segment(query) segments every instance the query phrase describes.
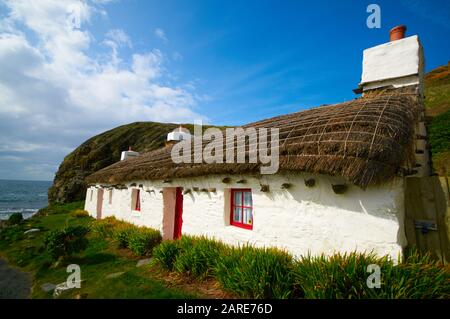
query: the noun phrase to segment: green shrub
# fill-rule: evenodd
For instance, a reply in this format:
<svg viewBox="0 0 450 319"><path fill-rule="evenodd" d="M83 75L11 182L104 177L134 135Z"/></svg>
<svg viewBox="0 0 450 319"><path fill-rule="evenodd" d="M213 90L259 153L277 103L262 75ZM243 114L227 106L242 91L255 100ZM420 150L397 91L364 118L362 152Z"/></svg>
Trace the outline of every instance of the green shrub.
<svg viewBox="0 0 450 319"><path fill-rule="evenodd" d="M84 210L80 209L77 209L73 211L69 214L73 217L78 218L83 218L90 217L88 212Z"/></svg>
<svg viewBox="0 0 450 319"><path fill-rule="evenodd" d="M230 248L223 254L219 257L215 271L216 277L223 289L236 293L243 298L288 298L292 293L293 284L291 272L293 264L292 256L285 252L274 248L257 248L250 246L235 248Z"/></svg>
<svg viewBox="0 0 450 319"><path fill-rule="evenodd" d="M19 224L23 221L23 217L22 213L14 213L10 215L8 221L9 225L15 225Z"/></svg>
<svg viewBox="0 0 450 319"><path fill-rule="evenodd" d="M88 240L86 236L89 231L88 227L80 226L70 226L60 230L55 230L51 232L45 237L44 242L47 250L50 254L54 260L55 260L61 257L67 257L71 256L75 253L85 250L88 244Z"/></svg>
<svg viewBox="0 0 450 319"><path fill-rule="evenodd" d="M130 239L133 233L136 232L136 226L126 225L118 227L117 227L113 230L113 234L112 237L117 243L119 248L128 248Z"/></svg>
<svg viewBox="0 0 450 319"><path fill-rule="evenodd" d="M91 223L90 227L93 234L103 238L113 238L115 230L116 230L120 227L124 227L126 225L131 225L131 224L121 221L112 216L99 220L95 220Z"/></svg>
<svg viewBox="0 0 450 319"><path fill-rule="evenodd" d="M392 269L382 270L382 274L385 274L385 280L382 284L382 288L377 297L384 298L410 298L415 299L419 298L424 299L450 299L450 267L442 265L439 261L434 260L429 254L422 254L415 252L408 256L405 261Z"/></svg>
<svg viewBox="0 0 450 319"><path fill-rule="evenodd" d="M342 255L338 254L329 257L321 256L313 257L309 256L301 258L296 262L293 272L295 286L302 297L309 298L344 299L378 298L396 299L401 298L450 298L450 273L441 265L431 259L429 255L422 256L416 253L407 258L404 262L396 265L386 258L380 258L370 254L351 253ZM381 271L381 288L368 288L367 279L370 274L367 270L369 264L375 264L379 266Z"/></svg>
<svg viewBox="0 0 450 319"><path fill-rule="evenodd" d="M154 258L158 261L163 268L167 270L173 270L173 265L177 257L181 251L180 246L178 240L168 240L163 242L154 248L153 253Z"/></svg>
<svg viewBox="0 0 450 319"><path fill-rule="evenodd" d="M91 229L94 234L103 238L111 238L117 243L119 248L129 248L135 255L145 255L151 253L154 247L161 242L162 239L159 231L145 227L137 227L137 226L127 222L119 220L113 217L108 217L101 220L96 220L91 223Z"/></svg>
<svg viewBox="0 0 450 319"><path fill-rule="evenodd" d="M201 237L183 236L180 240L163 242L153 250L153 255L163 268L201 278L212 276L218 281L222 288L244 298L317 298L338 299L385 298L389 299L406 298L450 298L450 266L445 267L432 259L429 255L423 255L416 252L408 253L405 261L397 265L387 257L378 257L373 254L362 254L354 252L347 254L337 254L330 256L307 256L294 260L289 254L274 248L257 248L250 246L235 248ZM368 288L367 281L372 272L367 272L370 264L378 265L380 269L381 288Z"/></svg>
<svg viewBox="0 0 450 319"><path fill-rule="evenodd" d="M324 298L328 299L343 298L363 298L374 297L378 289L375 288L371 289L367 287L367 278L371 274L367 272L367 266L371 264L377 264L384 270L393 268L393 263L385 258L378 258L371 254L366 255L355 253L349 254L338 254L328 257L323 255L319 256L305 256L296 261L293 272L294 283L301 296L307 298Z"/></svg>
<svg viewBox="0 0 450 319"><path fill-rule="evenodd" d="M8 228L1 229L0 232L0 248L5 246L7 247L15 242L22 240L24 237L24 230L20 227L6 227Z"/></svg>
<svg viewBox="0 0 450 319"><path fill-rule="evenodd" d="M225 245L219 242L208 239L205 237L192 237L184 236L178 241L179 252L173 264L173 269L178 272L188 274L194 277L204 278L213 275L214 267L215 269L219 257L226 247Z"/></svg>
<svg viewBox="0 0 450 319"><path fill-rule="evenodd" d="M136 255L142 256L147 255L151 253L154 247L160 243L162 239L160 232L156 230L148 228L142 228L137 228L130 233L128 241L128 248Z"/></svg>

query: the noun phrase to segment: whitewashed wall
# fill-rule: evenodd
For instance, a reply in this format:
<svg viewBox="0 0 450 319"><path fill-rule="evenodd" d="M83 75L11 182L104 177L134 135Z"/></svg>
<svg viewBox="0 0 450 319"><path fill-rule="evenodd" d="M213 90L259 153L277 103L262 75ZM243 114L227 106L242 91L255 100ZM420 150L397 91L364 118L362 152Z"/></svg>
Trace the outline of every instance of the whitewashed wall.
<svg viewBox="0 0 450 319"><path fill-rule="evenodd" d="M102 217L114 215L118 218L140 225L156 228L162 230L163 199L160 191L163 187L206 188L216 188L216 193L193 192L184 196L182 233L185 234L210 236L233 245L249 243L259 246L275 246L286 249L295 255L357 251L373 251L380 255L391 255L396 260L406 243L403 224L404 211L403 182L400 178L382 186L370 187L365 191L356 186L350 185L346 193L339 195L334 193L331 187L331 183L340 183L339 179L326 176L299 174L278 174L257 178L246 176L232 176L232 182L246 178L247 184L225 184L221 182L223 176L216 176L174 180L169 184L165 183L136 181L136 185L143 184L145 189L155 189L152 193L141 191L141 213L133 212L131 208L131 188L124 190L114 190L112 206L108 204L109 194L105 190ZM254 220L253 231L229 225L230 214L227 193L227 188L252 188L254 209ZM91 203L87 189L86 209L95 217L95 194ZM316 185L311 188L305 187L304 180L311 177L316 178ZM270 192L260 192L260 184L270 184ZM289 190L281 190L282 183L294 184Z"/></svg>

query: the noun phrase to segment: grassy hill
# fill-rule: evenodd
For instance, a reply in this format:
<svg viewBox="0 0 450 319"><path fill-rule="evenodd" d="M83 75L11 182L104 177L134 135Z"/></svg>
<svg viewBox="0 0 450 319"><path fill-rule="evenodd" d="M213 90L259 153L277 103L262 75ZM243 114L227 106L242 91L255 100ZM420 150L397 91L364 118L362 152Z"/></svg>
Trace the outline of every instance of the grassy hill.
<svg viewBox="0 0 450 319"><path fill-rule="evenodd" d="M429 137L429 142L431 147L432 159L434 171L440 175L450 175L450 61L448 64L437 68L426 74L425 79L425 103L427 119L427 125Z"/></svg>

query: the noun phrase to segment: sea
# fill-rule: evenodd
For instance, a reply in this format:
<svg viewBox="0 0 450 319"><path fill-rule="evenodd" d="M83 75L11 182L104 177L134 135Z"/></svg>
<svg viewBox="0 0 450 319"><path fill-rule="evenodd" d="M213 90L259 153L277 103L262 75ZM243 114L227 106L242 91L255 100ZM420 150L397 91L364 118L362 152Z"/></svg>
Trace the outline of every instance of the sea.
<svg viewBox="0 0 450 319"><path fill-rule="evenodd" d="M52 185L52 181L39 181L5 180L0 180L0 220L8 219L11 214L15 212L20 212L25 219L30 217L40 209L48 205L48 198L47 194L48 188Z"/></svg>

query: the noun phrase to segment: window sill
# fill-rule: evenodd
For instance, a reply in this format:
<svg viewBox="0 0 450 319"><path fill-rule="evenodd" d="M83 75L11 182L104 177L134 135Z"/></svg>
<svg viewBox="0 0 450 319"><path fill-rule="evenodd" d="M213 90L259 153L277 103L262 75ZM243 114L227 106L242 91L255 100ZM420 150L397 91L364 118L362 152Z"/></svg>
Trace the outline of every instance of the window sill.
<svg viewBox="0 0 450 319"><path fill-rule="evenodd" d="M231 227L244 230L252 231L253 229L253 225L251 226L244 226L232 224L230 224L227 226Z"/></svg>

